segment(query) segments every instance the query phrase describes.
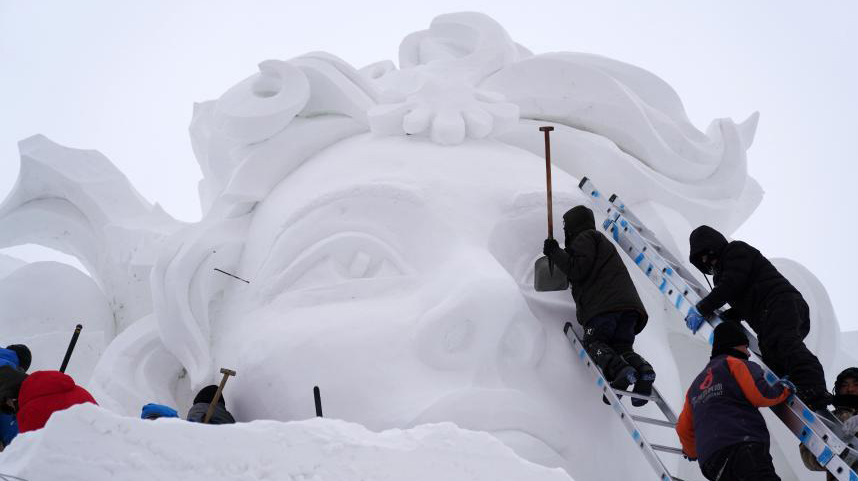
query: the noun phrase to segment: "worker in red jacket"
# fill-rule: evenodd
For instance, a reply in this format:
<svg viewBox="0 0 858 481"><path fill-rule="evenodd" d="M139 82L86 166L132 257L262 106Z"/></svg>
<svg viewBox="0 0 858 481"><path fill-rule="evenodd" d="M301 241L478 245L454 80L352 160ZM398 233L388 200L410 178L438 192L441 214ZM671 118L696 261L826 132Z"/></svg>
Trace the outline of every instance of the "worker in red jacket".
<svg viewBox="0 0 858 481"><path fill-rule="evenodd" d="M74 405L88 402L97 404L91 394L81 387L76 385L71 377L59 371L38 371L29 375L25 373L7 366L0 366L0 410L8 414L16 413L20 433L40 429L45 425L53 413L66 409Z"/></svg>
<svg viewBox="0 0 858 481"><path fill-rule="evenodd" d="M748 339L738 323L727 321L715 328L711 359L704 370L696 377L687 393L684 407L676 427L686 458L698 461L702 472L707 479L714 481L778 481L769 452L769 433L759 408L773 406L786 400L796 389L785 378L771 386L765 379L763 371L759 365L749 361Z"/></svg>

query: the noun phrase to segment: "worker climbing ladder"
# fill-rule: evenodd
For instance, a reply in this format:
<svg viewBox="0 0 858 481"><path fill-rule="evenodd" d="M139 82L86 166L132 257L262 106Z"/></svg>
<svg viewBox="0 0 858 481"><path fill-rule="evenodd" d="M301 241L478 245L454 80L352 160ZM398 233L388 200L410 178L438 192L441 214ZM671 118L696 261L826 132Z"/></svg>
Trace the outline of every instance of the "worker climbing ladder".
<svg viewBox="0 0 858 481"><path fill-rule="evenodd" d="M656 473L660 481L683 481L671 475L658 455L659 451L682 456L682 450L678 448L649 443L639 428L637 423L645 423L674 429L677 422L677 417L654 385L652 394L648 396L628 391L612 388L599 368L589 355L583 345L580 326L566 323L563 330L571 342L579 359L590 369L596 380L597 385L632 438ZM659 408L664 416L665 420L632 415L620 400L619 396L627 396L631 398L645 399L654 402Z"/></svg>
<svg viewBox="0 0 858 481"><path fill-rule="evenodd" d="M655 236L622 202L616 195L606 199L586 176L578 186L588 197L598 211L607 217L601 226L659 290L683 318L694 308L707 291L697 280L693 278ZM858 475L849 466L858 456L855 446L858 442L853 435L847 442L835 433L841 432L839 422L833 419L825 419L810 409L797 396L791 396L787 401L771 408L774 413L784 424L816 457L818 462L840 481L858 481ZM779 378L762 362L756 336L743 327L751 343L751 351L755 361L763 368L767 383L774 385ZM724 321L716 316L703 324L696 334L711 344L714 327Z"/></svg>

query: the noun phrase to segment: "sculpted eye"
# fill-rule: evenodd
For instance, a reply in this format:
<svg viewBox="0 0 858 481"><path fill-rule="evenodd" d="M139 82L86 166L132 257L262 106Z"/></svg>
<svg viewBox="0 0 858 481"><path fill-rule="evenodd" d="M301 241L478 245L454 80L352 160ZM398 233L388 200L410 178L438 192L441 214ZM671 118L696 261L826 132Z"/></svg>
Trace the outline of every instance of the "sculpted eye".
<svg viewBox="0 0 858 481"><path fill-rule="evenodd" d="M379 278L390 278L408 274L405 263L389 245L372 235L360 232L341 232L326 238L306 248L276 276L266 289L270 293L274 293L302 289L330 287L358 281Z"/></svg>

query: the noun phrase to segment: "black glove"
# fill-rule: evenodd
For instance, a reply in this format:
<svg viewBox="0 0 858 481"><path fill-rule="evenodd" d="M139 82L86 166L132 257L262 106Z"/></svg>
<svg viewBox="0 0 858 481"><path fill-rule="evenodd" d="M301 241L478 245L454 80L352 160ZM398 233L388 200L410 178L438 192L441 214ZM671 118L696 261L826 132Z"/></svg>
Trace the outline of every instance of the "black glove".
<svg viewBox="0 0 858 481"><path fill-rule="evenodd" d="M553 252L560 249L558 242L554 238L549 238L544 241L543 254L549 256Z"/></svg>
<svg viewBox="0 0 858 481"><path fill-rule="evenodd" d="M712 311L706 311L706 310L702 308L703 301L702 300L696 304L695 308L700 315L705 318L708 319L712 318L712 317L715 313Z"/></svg>

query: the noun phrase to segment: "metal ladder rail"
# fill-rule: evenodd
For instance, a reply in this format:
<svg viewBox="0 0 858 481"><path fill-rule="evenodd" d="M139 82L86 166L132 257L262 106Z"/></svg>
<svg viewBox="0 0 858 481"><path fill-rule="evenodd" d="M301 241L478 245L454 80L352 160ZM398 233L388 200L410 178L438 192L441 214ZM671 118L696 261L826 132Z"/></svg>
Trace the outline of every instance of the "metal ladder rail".
<svg viewBox="0 0 858 481"><path fill-rule="evenodd" d="M659 289L670 301L674 308L684 315L683 309L690 309L709 291L691 276L686 277L681 274L684 269L671 254L673 261L669 261L662 256L662 252L670 252L665 249L659 250L660 242L644 237L638 229L643 225L620 200L615 194L610 197L610 201L606 202L586 176L578 186L585 191L585 185L590 184L591 201L610 216L602 224L604 230L610 233L613 239ZM750 350L761 358L758 340L751 332L745 329L750 341ZM722 321L719 317L713 324L713 328ZM647 229L651 237L656 238L653 232ZM617 206L622 205L622 213ZM712 343L711 337L707 342Z"/></svg>
<svg viewBox="0 0 858 481"><path fill-rule="evenodd" d="M641 236L650 245L666 260L676 273L685 279L688 284L701 296L705 294L708 290L690 273L684 274L685 268L682 263L674 256L672 252L663 245L654 232L647 227L632 211L628 209L622 201L616 194L612 194L607 200L613 207L613 211L622 215L636 228ZM607 214L612 214L611 208L607 208Z"/></svg>
<svg viewBox="0 0 858 481"><path fill-rule="evenodd" d="M668 278L668 282L684 293L690 288L702 299L709 291L690 272L683 274L686 270L682 264L658 239L654 232L647 227L619 198L616 194L612 194L608 200L612 207L606 207L606 213L610 215L603 225L607 231L610 222L619 223L626 233L630 224L637 232L633 232L629 235L640 237L640 250L645 253L649 245L659 254L666 265L654 266L659 267ZM761 358L761 351L755 336L749 336L750 344L749 349ZM612 232L616 241L619 243L618 232ZM675 279L677 275L685 285ZM579 187L583 185L583 180ZM680 306L675 306L678 310Z"/></svg>
<svg viewBox="0 0 858 481"><path fill-rule="evenodd" d="M652 395L648 396L612 388L599 368L589 355L583 346L579 333L573 325L567 322L564 327L564 332L572 344L578 357L591 372L594 376L601 393L607 397L614 412L631 436L648 462L654 470L660 481L683 481L682 479L672 476L659 457L657 452L664 452L681 455L681 449L672 447L649 443L638 428L638 422L674 428L678 418L654 386ZM658 406L667 421L632 415L619 399L618 395L650 400Z"/></svg>
<svg viewBox="0 0 858 481"><path fill-rule="evenodd" d="M830 461L834 452L843 454L850 449L829 427L798 398L792 397L789 401L774 410L778 416L796 436L808 446L824 467ZM669 267L655 263L661 269L653 269L662 275L661 282L656 283L674 307L684 315L683 306L691 307L695 305L697 300L693 300L694 293L689 291L674 277ZM766 381L773 385L778 379L758 356L759 350L755 336L746 330L749 340L750 338L756 360L766 372ZM698 333L711 343L713 326L722 321L719 319ZM627 250L628 238L620 234L619 242L626 252L640 253L640 250ZM831 467L842 472L847 465L837 457ZM620 229L616 224L610 227L615 235ZM851 458L855 458L855 453L849 453ZM843 479L852 479L845 476ZM646 255L643 260L648 260ZM623 219L617 219L622 223Z"/></svg>
<svg viewBox="0 0 858 481"><path fill-rule="evenodd" d="M700 300L699 296L655 249L650 249L646 241L628 220L611 203L605 200L589 179L583 178L579 186L599 209L610 216L603 225L604 229L609 232L622 249L660 290L683 316ZM798 397L792 396L787 402L771 409L809 450L816 456L818 461L840 480L851 481L858 480L858 476L848 466L845 461L833 454L847 454L851 460L855 456L856 452L841 439L812 411ZM697 333L711 344L713 328L722 321L719 317L705 325ZM766 381L773 385L778 379L760 359L755 359L761 366L766 374ZM752 342L756 354L758 350L755 336L746 329L746 333Z"/></svg>
<svg viewBox="0 0 858 481"><path fill-rule="evenodd" d="M858 461L858 438L853 435L842 436L842 424L834 418L821 417L810 411L802 401L794 398L788 405L793 414L788 420L794 433L800 439L807 436L800 435L802 427L795 424L809 425L827 445L844 457L847 465L851 465ZM613 216L617 225L611 226L612 235L617 236L621 227L624 236L628 236L633 251L643 252L652 240L646 238L639 232L634 232L643 224L621 202L616 195L611 195L610 200L616 211L619 204L625 213ZM683 300L677 298L674 302L675 307L682 312L681 307L687 305L689 309L702 299L702 294L694 288L694 295L687 292L690 282L673 263L662 258L668 265L666 269L664 265L656 263L656 267L664 268L669 285L682 292ZM756 336L743 327L750 341L750 349L756 360L765 370L770 384L774 384L778 379L764 363ZM719 318L712 323L713 328L723 321ZM828 456L824 451L821 455L823 460ZM669 287L665 295L672 295ZM636 229L628 230L629 224ZM653 233L647 229L651 236L655 237ZM805 421L794 419L803 417ZM688 284L683 285L682 280Z"/></svg>
<svg viewBox="0 0 858 481"><path fill-rule="evenodd" d="M703 298L691 289L686 278L682 276L666 261L651 251L647 254L647 241L632 227L637 227L628 221L623 214L615 214L613 225L605 228L610 231L615 240L622 245L625 253L637 261L638 266L644 271L643 264L647 265L646 270L652 270L654 275L648 276L670 300L672 305L682 314L686 315L689 310ZM794 413L809 420L811 427L817 426L821 429L820 436L831 445L833 449L838 450L837 441L842 442L843 446L848 445L827 427L822 419L817 418L811 421L809 414L814 414L808 408L807 412L801 411ZM758 341L755 335L743 327L750 341L752 354L756 355L758 363L763 367L766 372L768 381L772 384L777 381L777 377L771 371L762 361ZM711 325L713 329L723 320L719 317L713 320ZM662 275L660 283L655 281L658 275ZM712 345L711 332L707 340ZM827 441L832 435L837 440ZM799 401L802 408L806 408L803 402ZM617 202L617 196L613 195L612 199Z"/></svg>

